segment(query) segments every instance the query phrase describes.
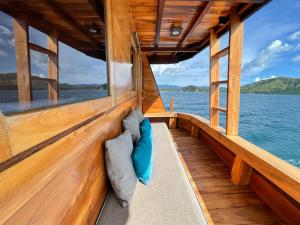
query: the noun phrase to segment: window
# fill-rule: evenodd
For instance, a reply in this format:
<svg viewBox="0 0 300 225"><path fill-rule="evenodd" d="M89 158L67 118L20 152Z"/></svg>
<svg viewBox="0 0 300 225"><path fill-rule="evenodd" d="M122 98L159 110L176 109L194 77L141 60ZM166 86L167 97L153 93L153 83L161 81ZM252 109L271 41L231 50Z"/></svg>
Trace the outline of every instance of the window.
<svg viewBox="0 0 300 225"><path fill-rule="evenodd" d="M59 40L59 35L54 31L49 35L38 30L32 27L24 21L15 19L1 11L0 13L0 109L2 113L7 114L20 112L35 109L101 98L108 96L107 72L104 23L87 22L83 27L88 33L91 29L90 35L96 35L86 40L71 40L67 39ZM97 47L95 52L91 46L85 46L85 43L90 44L88 40L96 40L100 39L101 41L97 43L92 43ZM28 55L28 57L16 57L16 54L21 55ZM88 47L92 51L86 50Z"/></svg>

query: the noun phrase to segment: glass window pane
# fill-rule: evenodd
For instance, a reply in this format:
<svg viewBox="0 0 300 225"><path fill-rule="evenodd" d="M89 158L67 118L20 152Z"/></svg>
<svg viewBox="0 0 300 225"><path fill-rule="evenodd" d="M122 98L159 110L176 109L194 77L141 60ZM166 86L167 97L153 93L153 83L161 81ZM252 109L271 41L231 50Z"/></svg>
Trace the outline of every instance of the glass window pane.
<svg viewBox="0 0 300 225"><path fill-rule="evenodd" d="M0 110L3 110L4 105L7 105L6 108L11 107L7 104L10 102L14 102L18 101L18 94L16 74L16 63L15 48L15 44L13 32L13 18L2 12L0 12Z"/></svg>
<svg viewBox="0 0 300 225"><path fill-rule="evenodd" d="M48 36L42 32L39 31L32 27L29 27L29 40L30 42L45 48L48 48Z"/></svg>
<svg viewBox="0 0 300 225"><path fill-rule="evenodd" d="M59 61L59 78L60 82L59 86L60 98L61 101L75 102L90 99L94 99L103 97L108 96L107 79L107 73L106 62L102 60L93 58L86 55L62 43L59 43L60 50Z"/></svg>

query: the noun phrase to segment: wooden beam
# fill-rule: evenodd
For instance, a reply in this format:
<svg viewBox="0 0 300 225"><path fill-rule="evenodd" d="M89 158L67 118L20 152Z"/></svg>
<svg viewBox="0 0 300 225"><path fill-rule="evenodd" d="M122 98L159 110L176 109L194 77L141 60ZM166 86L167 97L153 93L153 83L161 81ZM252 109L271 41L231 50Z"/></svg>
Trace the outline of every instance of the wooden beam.
<svg viewBox="0 0 300 225"><path fill-rule="evenodd" d="M177 121L176 117L170 117L169 120L169 128L172 129L176 129L177 125Z"/></svg>
<svg viewBox="0 0 300 225"><path fill-rule="evenodd" d="M226 108L222 107L212 107L213 110L222 112L226 113L227 112Z"/></svg>
<svg viewBox="0 0 300 225"><path fill-rule="evenodd" d="M197 48L182 48L174 47L176 48L172 47L143 47L141 48L142 52L158 53L171 52L197 52L200 50Z"/></svg>
<svg viewBox="0 0 300 225"><path fill-rule="evenodd" d="M210 33L210 122L211 126L218 126L219 124L219 112L218 110L214 110L214 107L219 107L219 87L215 85L211 85L215 82L219 82L219 58L215 58L213 57L219 50L220 46L220 42L214 30L212 29Z"/></svg>
<svg viewBox="0 0 300 225"><path fill-rule="evenodd" d="M233 184L238 185L244 186L245 185L249 185L252 172L252 167L242 160L241 157L237 156L236 156L234 160L233 166L231 172L231 180Z"/></svg>
<svg viewBox="0 0 300 225"><path fill-rule="evenodd" d="M174 112L174 96L172 96L170 100L170 112Z"/></svg>
<svg viewBox="0 0 300 225"><path fill-rule="evenodd" d="M193 124L191 130L191 137L197 138L199 135L199 127Z"/></svg>
<svg viewBox="0 0 300 225"><path fill-rule="evenodd" d="M165 0L159 0L158 9L157 7L157 12L156 29L155 46L157 47L159 44L160 37L160 33L162 22L163 13L165 4Z"/></svg>
<svg viewBox="0 0 300 225"><path fill-rule="evenodd" d="M40 53L46 54L50 56L51 55L56 55L56 53L55 52L48 49L40 46L33 43L28 43L29 49L36 51Z"/></svg>
<svg viewBox="0 0 300 225"><path fill-rule="evenodd" d="M211 85L215 85L226 84L228 83L228 80L221 80L219 81L211 82Z"/></svg>
<svg viewBox="0 0 300 225"><path fill-rule="evenodd" d="M216 53L214 54L216 55L211 56L215 58L220 58L225 56L228 55L229 49L229 47L227 47L223 49Z"/></svg>
<svg viewBox="0 0 300 225"><path fill-rule="evenodd" d="M203 8L203 9L195 19L193 20L192 25L187 31L184 35L182 39L180 41L178 45L178 46L182 46L188 39L194 31L196 28L201 22L208 11L209 11L213 4L213 1L211 1L204 3L206 4Z"/></svg>
<svg viewBox="0 0 300 225"><path fill-rule="evenodd" d="M48 47L50 51L55 53L48 56L48 78L52 81L49 81L48 86L49 99L53 101L53 102L57 102L59 97L59 81L58 83L59 78L58 61L59 63L58 56L58 41L57 34L56 32L51 35L48 36Z"/></svg>
<svg viewBox="0 0 300 225"><path fill-rule="evenodd" d="M30 56L28 43L29 39L28 34L28 27L27 23L21 20L15 19L14 20L13 24L14 30L15 46L16 54L17 74L18 88L18 92L19 102L22 103L28 103L32 100L31 87L31 83Z"/></svg>
<svg viewBox="0 0 300 225"><path fill-rule="evenodd" d="M229 50L228 65L228 77L227 100L227 108L226 127L226 131L227 135L238 135L239 114L240 100L240 87L241 65L242 57L243 35L243 22L241 22L240 18L235 9L233 9L231 13L230 20L230 24L229 44L230 48Z"/></svg>

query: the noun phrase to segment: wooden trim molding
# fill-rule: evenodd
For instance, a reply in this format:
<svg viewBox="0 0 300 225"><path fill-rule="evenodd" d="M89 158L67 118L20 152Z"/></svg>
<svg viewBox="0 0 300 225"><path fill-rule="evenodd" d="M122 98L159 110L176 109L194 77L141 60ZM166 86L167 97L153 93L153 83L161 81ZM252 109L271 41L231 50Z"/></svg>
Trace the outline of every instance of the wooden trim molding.
<svg viewBox="0 0 300 225"><path fill-rule="evenodd" d="M58 134L80 123L105 111L112 107L112 102L111 97L105 97L107 98L98 99L51 108L37 111L4 117L12 156L16 155Z"/></svg>
<svg viewBox="0 0 300 225"><path fill-rule="evenodd" d="M6 126L5 119L0 110L0 163L10 158L11 157L11 153L9 143Z"/></svg>
<svg viewBox="0 0 300 225"><path fill-rule="evenodd" d="M199 116L183 113L177 113L177 118L186 120L191 122L220 143L224 146L231 151L242 160L254 169L265 176L269 180L278 187L300 204L300 170L292 165L277 157L263 149L257 146L238 136L232 136L226 135L225 129L218 127L211 127L209 121Z"/></svg>

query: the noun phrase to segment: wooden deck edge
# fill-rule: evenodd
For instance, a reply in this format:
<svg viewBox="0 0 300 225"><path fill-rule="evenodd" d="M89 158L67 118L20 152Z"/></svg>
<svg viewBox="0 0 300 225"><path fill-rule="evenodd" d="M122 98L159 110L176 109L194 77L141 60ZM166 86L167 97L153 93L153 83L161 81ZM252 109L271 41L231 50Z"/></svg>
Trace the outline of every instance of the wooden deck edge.
<svg viewBox="0 0 300 225"><path fill-rule="evenodd" d="M186 174L188 178L193 190L195 195L202 210L208 225L214 225L214 223L210 215L203 198L202 197L193 179L191 174L190 173L186 163L182 155L178 150L177 153L182 164L184 168Z"/></svg>
<svg viewBox="0 0 300 225"><path fill-rule="evenodd" d="M185 119L190 121L227 148L231 151L237 156L239 156L247 163L253 168L262 174L277 186L289 195L299 203L300 201L300 170L292 165L279 158L263 149L257 146L238 136L229 136L225 134L225 130L220 127L211 127L208 121L202 117L190 114L182 113L177 113L177 118L181 119Z"/></svg>

